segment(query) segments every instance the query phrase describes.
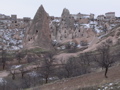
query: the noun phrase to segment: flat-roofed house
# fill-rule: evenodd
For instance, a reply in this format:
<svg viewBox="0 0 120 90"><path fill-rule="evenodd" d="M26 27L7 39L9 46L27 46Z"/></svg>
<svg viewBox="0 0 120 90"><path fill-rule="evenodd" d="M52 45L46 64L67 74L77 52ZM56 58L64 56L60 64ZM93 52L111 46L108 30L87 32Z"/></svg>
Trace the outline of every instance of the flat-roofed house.
<svg viewBox="0 0 120 90"><path fill-rule="evenodd" d="M106 19L114 19L115 17L115 12L107 12L109 13L105 13L106 17Z"/></svg>
<svg viewBox="0 0 120 90"><path fill-rule="evenodd" d="M105 16L103 15L99 15L96 17L98 18L96 19L101 21L105 19Z"/></svg>

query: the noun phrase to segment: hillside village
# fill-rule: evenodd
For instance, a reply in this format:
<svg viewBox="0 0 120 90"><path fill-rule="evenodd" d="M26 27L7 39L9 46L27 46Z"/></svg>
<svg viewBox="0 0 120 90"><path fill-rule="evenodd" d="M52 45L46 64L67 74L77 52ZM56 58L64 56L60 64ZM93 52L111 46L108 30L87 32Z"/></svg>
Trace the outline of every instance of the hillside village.
<svg viewBox="0 0 120 90"><path fill-rule="evenodd" d="M10 50L15 50L20 49L24 46L22 46L22 42L26 28L29 26L32 20L30 18L26 17L25 17L22 19L17 18L17 15L5 16L7 15L1 14L0 15L0 38L1 36L0 41L4 43L0 43L5 46L4 47L4 48Z"/></svg>
<svg viewBox="0 0 120 90"><path fill-rule="evenodd" d="M83 44L88 45L92 44L94 40L94 37L98 38L98 39L105 35L112 29L118 25L119 25L120 21L120 18L115 16L115 12L109 12L104 14L106 15L98 15L96 19L94 14L80 14L82 13L75 14L71 14L69 10L65 8L62 13L61 17L58 17L50 16L49 21L49 26L51 35L50 36L51 39L53 44L58 45L59 42L61 44L69 42L70 44L72 43L76 43L78 48L80 48ZM17 18L17 15L5 16L7 15L1 14L0 15L0 29L1 41L5 42L4 43L5 49L16 50L22 49L23 47L23 40L26 31L30 25L32 21L33 20L28 17L25 17L22 19ZM63 45L59 47L55 47L58 49L65 49L65 46Z"/></svg>
<svg viewBox="0 0 120 90"><path fill-rule="evenodd" d="M105 35L111 30L118 25L119 25L120 19L115 16L115 12L109 12L104 15L98 15L97 18L94 18L94 14L90 14L90 15L78 13L79 14L70 14L69 10L65 9L64 9L62 14L61 17L52 17L51 20L50 25L51 37L54 42L59 43L63 43L70 42L77 43L77 47L79 48L85 44L86 45L90 45L96 42L93 41L95 41L94 38L98 38L98 39L104 36ZM64 48L66 47L61 47Z"/></svg>
<svg viewBox="0 0 120 90"><path fill-rule="evenodd" d="M112 90L119 90L120 86L119 84L120 80L119 74L120 74L119 68L120 62L119 60L120 56L120 51L119 53L120 47L120 17L116 17L115 12L107 12L102 15L95 16L95 14L85 14L79 13L75 14L71 14L69 10L64 7L61 17L51 16L47 13L42 4L38 9L33 19L27 17L21 18L17 18L17 15L13 15L9 16L2 14L0 14L0 69L0 90L42 90ZM113 85L116 84L115 89Z"/></svg>

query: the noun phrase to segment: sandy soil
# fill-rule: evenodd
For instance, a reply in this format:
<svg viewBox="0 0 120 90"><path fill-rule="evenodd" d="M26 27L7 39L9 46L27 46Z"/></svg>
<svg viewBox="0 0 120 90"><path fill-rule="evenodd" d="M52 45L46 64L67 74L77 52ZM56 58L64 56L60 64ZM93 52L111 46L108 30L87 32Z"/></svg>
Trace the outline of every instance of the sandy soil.
<svg viewBox="0 0 120 90"><path fill-rule="evenodd" d="M11 72L5 71L0 71L0 78L2 78L8 76L10 73Z"/></svg>
<svg viewBox="0 0 120 90"><path fill-rule="evenodd" d="M116 66L118 67L111 67L113 68L109 69L108 74L108 78L105 78L104 75L104 71L94 73L88 74L81 76L68 79L60 80L62 81L57 81L53 83L47 84L39 87L39 89L38 86L36 90L40 90L38 89L42 90L77 90L79 88L83 87L87 87L91 86L98 85L106 83L108 83L118 80L120 80L120 66Z"/></svg>

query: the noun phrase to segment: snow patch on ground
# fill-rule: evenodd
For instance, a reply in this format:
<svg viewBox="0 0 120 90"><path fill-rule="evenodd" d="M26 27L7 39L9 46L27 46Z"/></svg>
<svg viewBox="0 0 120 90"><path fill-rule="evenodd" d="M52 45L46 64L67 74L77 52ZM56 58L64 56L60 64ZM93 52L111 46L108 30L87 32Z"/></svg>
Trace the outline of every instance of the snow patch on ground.
<svg viewBox="0 0 120 90"><path fill-rule="evenodd" d="M0 84L6 84L8 82L2 78L0 78Z"/></svg>
<svg viewBox="0 0 120 90"><path fill-rule="evenodd" d="M60 20L59 19L55 19L51 22L60 22Z"/></svg>
<svg viewBox="0 0 120 90"><path fill-rule="evenodd" d="M21 67L23 65L14 65L10 68L12 69L16 69Z"/></svg>
<svg viewBox="0 0 120 90"><path fill-rule="evenodd" d="M12 50L17 50L23 48L21 45L22 45L24 35L25 29L0 29L0 34L1 38L0 42L1 41L5 44L4 47L5 49ZM13 36L18 35L18 37L16 38Z"/></svg>
<svg viewBox="0 0 120 90"><path fill-rule="evenodd" d="M27 73L28 74L32 77L35 77L39 75L34 71Z"/></svg>

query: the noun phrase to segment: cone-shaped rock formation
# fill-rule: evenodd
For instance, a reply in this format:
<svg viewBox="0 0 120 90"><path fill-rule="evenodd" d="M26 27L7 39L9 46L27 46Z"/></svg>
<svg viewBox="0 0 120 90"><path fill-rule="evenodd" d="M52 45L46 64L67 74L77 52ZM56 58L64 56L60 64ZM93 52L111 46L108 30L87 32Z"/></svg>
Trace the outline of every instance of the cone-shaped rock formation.
<svg viewBox="0 0 120 90"><path fill-rule="evenodd" d="M38 10L33 20L31 25L27 31L25 37L23 45L25 49L35 48L38 47L48 50L52 49L51 40L50 32L49 27L49 16L44 9L42 5L41 5Z"/></svg>
<svg viewBox="0 0 120 90"><path fill-rule="evenodd" d="M64 8L61 16L62 17L62 21L66 22L65 23L66 28L69 28L73 29L74 27L74 20L70 13L68 9Z"/></svg>

